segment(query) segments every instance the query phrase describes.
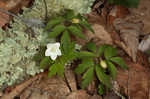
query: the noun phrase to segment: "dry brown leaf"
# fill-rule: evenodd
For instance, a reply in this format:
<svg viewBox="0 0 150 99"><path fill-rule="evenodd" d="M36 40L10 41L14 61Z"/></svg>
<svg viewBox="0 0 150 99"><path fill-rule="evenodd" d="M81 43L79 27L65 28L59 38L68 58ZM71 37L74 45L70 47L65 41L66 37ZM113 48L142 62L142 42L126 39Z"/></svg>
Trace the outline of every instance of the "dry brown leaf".
<svg viewBox="0 0 150 99"><path fill-rule="evenodd" d="M25 6L29 5L29 3L33 0L0 0L0 8L2 8L6 10L8 10L14 13L20 12L19 11L20 9ZM0 27L2 27L8 23L10 23L8 22L12 19L12 15L11 17L5 13L1 12L0 13Z"/></svg>
<svg viewBox="0 0 150 99"><path fill-rule="evenodd" d="M129 68L129 70L128 71L124 71L120 69L119 68L117 78L116 80L120 86L120 90L123 89L124 89L124 93L128 96L129 99L148 99L150 90L149 87L150 85L149 80L150 82L150 77L149 68L146 67L142 65L134 63L128 60L126 62Z"/></svg>
<svg viewBox="0 0 150 99"><path fill-rule="evenodd" d="M36 81L33 82L31 86L25 89L20 96L21 97L28 96L28 98L26 99L31 99L29 98L33 99L31 98L35 99L36 97L33 96L38 96L39 98L42 97L40 98L45 97L51 97L47 99L66 99L66 96L70 93L70 89L69 88L64 80L64 79L61 78L57 76L54 76L50 78L48 78L47 74L48 76L47 72L40 80ZM40 90L41 91L39 92L44 94L40 96L37 94L40 94L35 92L38 91ZM38 95L35 95L36 94Z"/></svg>
<svg viewBox="0 0 150 99"><path fill-rule="evenodd" d="M71 95L70 93L66 99L91 99L89 95L87 94L85 90L79 90L74 92L71 93Z"/></svg>
<svg viewBox="0 0 150 99"><path fill-rule="evenodd" d="M138 49L139 41L139 36L142 31L143 24L139 22L138 23L134 23L128 22L122 19L118 18L114 20L114 24L113 24L115 29L118 34L119 34L120 38L121 41L117 43L120 43L121 46L132 59L135 63L137 59L136 58Z"/></svg>
<svg viewBox="0 0 150 99"><path fill-rule="evenodd" d="M29 87L30 84L33 84L31 83L38 79L40 79L43 75L43 73L41 73L28 80L17 86L15 87L17 88L15 88L9 93L4 94L1 99L12 99L16 96L20 94L25 88Z"/></svg>
<svg viewBox="0 0 150 99"><path fill-rule="evenodd" d="M146 33L144 34L149 33L150 33L150 21L149 23L150 19L150 9L149 4L150 6L150 0L142 0L138 6L138 8L131 8L129 9L130 13L131 13L129 17L130 17L131 21L133 18L133 20L142 21L144 24L143 32L144 31L143 33Z"/></svg>
<svg viewBox="0 0 150 99"><path fill-rule="evenodd" d="M71 91L76 91L77 90L77 86L74 72L73 71L69 69L65 69L64 75L65 73L65 78L67 81L69 88L70 86Z"/></svg>
<svg viewBox="0 0 150 99"><path fill-rule="evenodd" d="M113 42L111 36L107 30L105 28L105 20L101 17L92 13L88 15L88 20L90 24L91 24L93 29L95 32L96 33L91 33L91 31L85 31L83 32L87 39L86 41L81 39L79 39L77 38L78 43L82 45L84 45L84 44L92 39L96 44L96 45L105 44L112 44Z"/></svg>

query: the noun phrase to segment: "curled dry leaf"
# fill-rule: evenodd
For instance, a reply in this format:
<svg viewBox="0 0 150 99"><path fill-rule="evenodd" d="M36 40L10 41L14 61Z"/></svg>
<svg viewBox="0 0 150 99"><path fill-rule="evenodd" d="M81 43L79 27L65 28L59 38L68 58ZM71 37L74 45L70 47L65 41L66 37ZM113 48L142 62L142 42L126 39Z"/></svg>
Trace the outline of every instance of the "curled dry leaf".
<svg viewBox="0 0 150 99"><path fill-rule="evenodd" d="M120 40L122 41L118 42L120 46L121 47L125 50L127 54L131 57L134 62L136 62L138 48L139 42L139 35L141 34L143 25L141 22L134 23L132 22L128 22L120 18L118 18L114 20L113 24L115 29L118 34L119 34L120 38Z"/></svg>

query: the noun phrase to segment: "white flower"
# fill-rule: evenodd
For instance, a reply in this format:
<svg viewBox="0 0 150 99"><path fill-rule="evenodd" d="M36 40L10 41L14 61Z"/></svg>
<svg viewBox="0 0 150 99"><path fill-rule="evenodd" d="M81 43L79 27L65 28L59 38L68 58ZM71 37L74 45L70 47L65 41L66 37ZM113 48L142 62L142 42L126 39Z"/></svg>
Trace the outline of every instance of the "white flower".
<svg viewBox="0 0 150 99"><path fill-rule="evenodd" d="M61 56L61 52L59 48L60 47L60 43L58 42L54 43L51 43L47 44L47 50L45 52L45 56L50 56L52 60L54 60L58 57L56 56Z"/></svg>

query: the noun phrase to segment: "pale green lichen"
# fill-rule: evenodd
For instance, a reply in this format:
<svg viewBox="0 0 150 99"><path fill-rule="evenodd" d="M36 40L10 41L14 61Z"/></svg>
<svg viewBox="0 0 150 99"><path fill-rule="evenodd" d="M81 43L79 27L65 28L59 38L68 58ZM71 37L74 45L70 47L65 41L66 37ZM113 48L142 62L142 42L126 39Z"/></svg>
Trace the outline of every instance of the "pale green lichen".
<svg viewBox="0 0 150 99"><path fill-rule="evenodd" d="M73 10L77 13L85 14L90 12L91 11L91 7L95 0L55 0L59 2L58 3L63 5L65 8L72 9Z"/></svg>
<svg viewBox="0 0 150 99"><path fill-rule="evenodd" d="M37 53L37 49L38 49L40 45L45 45L50 42L54 42L55 41L51 39L47 39L47 33L43 32L43 28L38 28L32 27L32 28L34 32L30 31L22 21L18 19L14 19L14 20L13 24L11 21L10 26L13 28L9 28L5 31L4 32L1 28L0 31L0 89L3 89L5 84L5 87L24 80L24 79L27 75L31 75L31 76L35 75L35 74L43 71L37 65L32 59L35 54ZM48 16L50 16L60 12L62 10L66 8L70 8L74 10L78 13L85 13L89 12L89 10L91 3L95 0L59 0L63 3L57 2L57 0L45 0L47 1L48 9ZM22 15L18 15L23 18L30 18L39 19L44 21L45 16L45 9L42 0L35 0L34 4L33 4L32 8L24 8L24 12Z"/></svg>

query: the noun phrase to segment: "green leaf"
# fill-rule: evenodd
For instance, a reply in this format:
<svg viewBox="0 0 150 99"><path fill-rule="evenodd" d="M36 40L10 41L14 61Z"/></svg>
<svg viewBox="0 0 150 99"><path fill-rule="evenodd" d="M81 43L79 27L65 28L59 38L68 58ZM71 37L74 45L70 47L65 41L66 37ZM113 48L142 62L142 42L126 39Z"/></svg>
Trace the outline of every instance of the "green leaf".
<svg viewBox="0 0 150 99"><path fill-rule="evenodd" d="M78 58L89 57L97 57L97 55L91 52L85 51L81 51L76 54L78 54Z"/></svg>
<svg viewBox="0 0 150 99"><path fill-rule="evenodd" d="M61 37L61 43L62 49L64 53L68 53L71 40L70 41L70 37L68 31L66 30Z"/></svg>
<svg viewBox="0 0 150 99"><path fill-rule="evenodd" d="M104 93L104 85L103 84L99 84L98 87L98 93L99 95L103 95Z"/></svg>
<svg viewBox="0 0 150 99"><path fill-rule="evenodd" d="M50 57L46 57L42 59L40 63L40 68L44 68L45 69L48 65L49 67L52 62L52 59L51 61Z"/></svg>
<svg viewBox="0 0 150 99"><path fill-rule="evenodd" d="M120 5L130 8L137 8L139 4L139 0L109 0L107 1L111 4Z"/></svg>
<svg viewBox="0 0 150 99"><path fill-rule="evenodd" d="M64 78L64 65L60 63L57 65L58 70L57 68L57 73L60 77Z"/></svg>
<svg viewBox="0 0 150 99"><path fill-rule="evenodd" d="M114 3L114 0L108 0L109 3L112 4Z"/></svg>
<svg viewBox="0 0 150 99"><path fill-rule="evenodd" d="M84 88L87 87L91 82L93 79L94 71L94 67L90 67L87 72L83 75L83 80L81 85L83 89Z"/></svg>
<svg viewBox="0 0 150 99"><path fill-rule="evenodd" d="M87 59L82 59L82 63L78 65L78 66L75 70L76 73L78 74L82 74L84 72L90 67L94 65L94 63L92 59L93 58L85 58Z"/></svg>
<svg viewBox="0 0 150 99"><path fill-rule="evenodd" d="M48 73L48 77L52 77L52 76L56 75L57 71L57 64L52 64L54 65L50 66Z"/></svg>
<svg viewBox="0 0 150 99"><path fill-rule="evenodd" d="M107 47L109 46L107 45L101 45L98 49L98 55L101 56L102 56L102 55Z"/></svg>
<svg viewBox="0 0 150 99"><path fill-rule="evenodd" d="M110 60L115 63L119 65L120 67L124 69L128 69L128 68L123 59L119 57L112 57Z"/></svg>
<svg viewBox="0 0 150 99"><path fill-rule="evenodd" d="M74 11L70 9L67 9L66 8L64 17L68 20L70 20L75 17L74 12Z"/></svg>
<svg viewBox="0 0 150 99"><path fill-rule="evenodd" d="M60 63L57 62L54 64L49 68L48 77L51 77L57 74L61 77L64 77L64 65Z"/></svg>
<svg viewBox="0 0 150 99"><path fill-rule="evenodd" d="M107 60L111 58L112 57L117 55L117 49L112 47L113 46L107 46L104 52L104 55Z"/></svg>
<svg viewBox="0 0 150 99"><path fill-rule="evenodd" d="M53 31L49 33L49 37L51 38L55 38L56 37L63 32L66 28L64 25L61 24L56 26L51 30Z"/></svg>
<svg viewBox="0 0 150 99"><path fill-rule="evenodd" d="M52 27L58 24L59 24L64 21L64 18L60 17L56 17L58 18L54 18L49 21L44 29L45 30L51 29Z"/></svg>
<svg viewBox="0 0 150 99"><path fill-rule="evenodd" d="M105 74L102 68L100 68L100 67L97 63L96 68L96 74L99 80L105 85L109 88L111 88L111 85L109 76Z"/></svg>
<svg viewBox="0 0 150 99"><path fill-rule="evenodd" d="M107 61L108 67L109 72L110 70L110 74L112 78L112 80L115 80L115 78L117 74L117 70L115 66L114 67L114 63L113 65L110 61Z"/></svg>
<svg viewBox="0 0 150 99"><path fill-rule="evenodd" d="M78 28L79 27L73 26L69 26L68 29L74 36L76 36L85 40L86 39L82 32L83 31Z"/></svg>
<svg viewBox="0 0 150 99"><path fill-rule="evenodd" d="M85 28L89 30L93 33L95 33L95 32L92 28L91 26L87 21L83 20L79 22L81 23L80 24L84 26Z"/></svg>
<svg viewBox="0 0 150 99"><path fill-rule="evenodd" d="M94 42L90 42L86 44L85 47L86 48L91 51L95 53L96 51L96 44Z"/></svg>

